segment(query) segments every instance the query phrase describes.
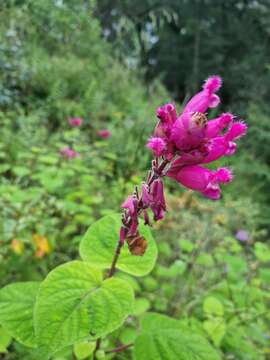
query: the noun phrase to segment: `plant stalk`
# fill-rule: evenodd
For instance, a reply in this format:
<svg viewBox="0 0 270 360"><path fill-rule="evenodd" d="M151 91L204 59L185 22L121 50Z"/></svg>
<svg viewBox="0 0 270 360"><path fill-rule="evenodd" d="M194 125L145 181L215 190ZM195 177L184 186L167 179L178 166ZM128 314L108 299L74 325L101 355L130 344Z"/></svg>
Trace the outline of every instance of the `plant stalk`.
<svg viewBox="0 0 270 360"><path fill-rule="evenodd" d="M122 345L113 349L109 350L105 352L106 354L113 353L117 353L125 350L133 346L134 345L133 343L129 343L129 344Z"/></svg>
<svg viewBox="0 0 270 360"><path fill-rule="evenodd" d="M164 175L163 172L164 168L171 162L168 160L163 160L156 170L154 172L152 168L152 170L149 178L146 185L150 186L153 182L155 180ZM116 270L116 265L120 255L124 242L119 239L112 261L112 262L107 278L109 278L113 276ZM128 345L123 345L116 348L108 351L107 353L119 352L124 350L127 348L132 346L134 344L126 344ZM93 359L96 360L96 353L99 349L101 345L101 338L98 338L96 342L96 347L93 355ZM139 213L143 210L141 209L140 209Z"/></svg>

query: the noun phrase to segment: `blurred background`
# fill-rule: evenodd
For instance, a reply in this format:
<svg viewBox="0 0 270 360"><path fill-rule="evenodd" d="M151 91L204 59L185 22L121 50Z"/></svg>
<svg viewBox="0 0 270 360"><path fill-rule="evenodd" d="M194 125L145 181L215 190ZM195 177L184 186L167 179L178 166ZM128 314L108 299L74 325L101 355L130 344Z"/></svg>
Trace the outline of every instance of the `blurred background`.
<svg viewBox="0 0 270 360"><path fill-rule="evenodd" d="M248 135L240 141L237 154L218 163L232 167L235 175L234 182L224 189L222 201L212 202L167 181L168 214L165 221L153 229L159 249L158 264L151 275L139 280L129 279L138 296L134 315L139 316L149 309L175 316L200 331L218 348L225 359L248 360L269 359L270 248L269 244L270 188L270 0L113 0L2 0L0 6L0 192L1 215L0 222L0 286L14 281L42 279L56 265L78 257L78 244L89 225L101 216L118 211L124 198L144 178L152 157L144 145L154 129L156 107L173 100L180 112L183 103L199 90L204 79L213 74L220 74L225 82L221 92L222 103L218 110L211 111L210 118L223 111L231 111L246 121L249 127ZM0 359L29 359L29 350L18 344L0 326ZM131 319L126 330L112 335L111 342L129 342L135 335L136 321ZM80 358L69 349L58 356L58 360ZM220 309L210 317L205 309L208 302ZM81 126L72 126L71 118L83 119ZM115 359L130 359L128 353Z"/></svg>

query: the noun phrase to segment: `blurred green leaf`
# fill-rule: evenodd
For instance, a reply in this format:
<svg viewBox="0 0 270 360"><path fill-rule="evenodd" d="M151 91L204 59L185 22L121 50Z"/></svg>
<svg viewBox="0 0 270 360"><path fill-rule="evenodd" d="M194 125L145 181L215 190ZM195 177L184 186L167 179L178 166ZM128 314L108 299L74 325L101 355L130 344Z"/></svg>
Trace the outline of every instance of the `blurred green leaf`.
<svg viewBox="0 0 270 360"><path fill-rule="evenodd" d="M21 283L14 283L6 286L0 290L0 323L16 340L29 347L35 347L36 343L34 332L33 317L33 311L37 293L40 285L38 282L23 282Z"/></svg>

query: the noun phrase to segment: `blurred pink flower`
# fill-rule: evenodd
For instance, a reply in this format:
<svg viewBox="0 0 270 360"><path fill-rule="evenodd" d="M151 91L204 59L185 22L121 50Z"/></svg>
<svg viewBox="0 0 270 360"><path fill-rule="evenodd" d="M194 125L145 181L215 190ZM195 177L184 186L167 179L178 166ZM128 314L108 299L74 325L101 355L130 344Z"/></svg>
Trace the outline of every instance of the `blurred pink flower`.
<svg viewBox="0 0 270 360"><path fill-rule="evenodd" d="M76 151L71 148L67 147L64 148L60 150L60 154L67 159L70 159L75 158L80 156L80 154Z"/></svg>
<svg viewBox="0 0 270 360"><path fill-rule="evenodd" d="M250 238L250 233L246 230L240 229L242 230L238 230L235 236L237 240L242 241L240 242L245 242L249 240Z"/></svg>
<svg viewBox="0 0 270 360"><path fill-rule="evenodd" d="M70 125L73 127L78 127L82 125L83 121L83 119L78 117L74 117L76 118L71 118L68 120Z"/></svg>
<svg viewBox="0 0 270 360"><path fill-rule="evenodd" d="M111 132L107 129L102 129L104 130L99 130L97 133L101 138L106 139L110 137L111 136Z"/></svg>

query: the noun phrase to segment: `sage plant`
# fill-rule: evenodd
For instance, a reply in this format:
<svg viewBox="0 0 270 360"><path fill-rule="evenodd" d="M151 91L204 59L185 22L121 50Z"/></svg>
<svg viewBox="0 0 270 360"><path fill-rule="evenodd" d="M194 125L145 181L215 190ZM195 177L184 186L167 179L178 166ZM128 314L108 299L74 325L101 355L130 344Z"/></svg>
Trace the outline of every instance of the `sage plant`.
<svg viewBox="0 0 270 360"><path fill-rule="evenodd" d="M225 167L221 167L216 170L211 170L202 165L210 163L224 156L232 156L235 152L238 145L234 142L246 133L247 127L243 121L235 121L235 116L229 113L224 113L214 119L208 120L206 112L209 108L214 108L220 103L220 99L216 93L223 83L219 76L211 76L206 81L201 91L194 96L185 106L182 112L178 117L174 104L169 103L157 109L158 122L154 131L154 135L148 140L147 147L152 150L155 158L152 162L152 166L146 182L142 182L140 192L136 186L133 194L129 196L121 206L124 210L119 242L116 253L117 258L120 249L126 241L132 254L137 255L143 255L147 246L146 242L140 235L138 230L139 218L142 213L146 226L151 224L149 212L153 213L153 222L163 219L166 211L163 178L167 176L188 188L199 192L206 197L215 200L219 199L221 195L220 184L226 184L232 181L233 176L231 170ZM110 274L114 272L113 266Z"/></svg>

